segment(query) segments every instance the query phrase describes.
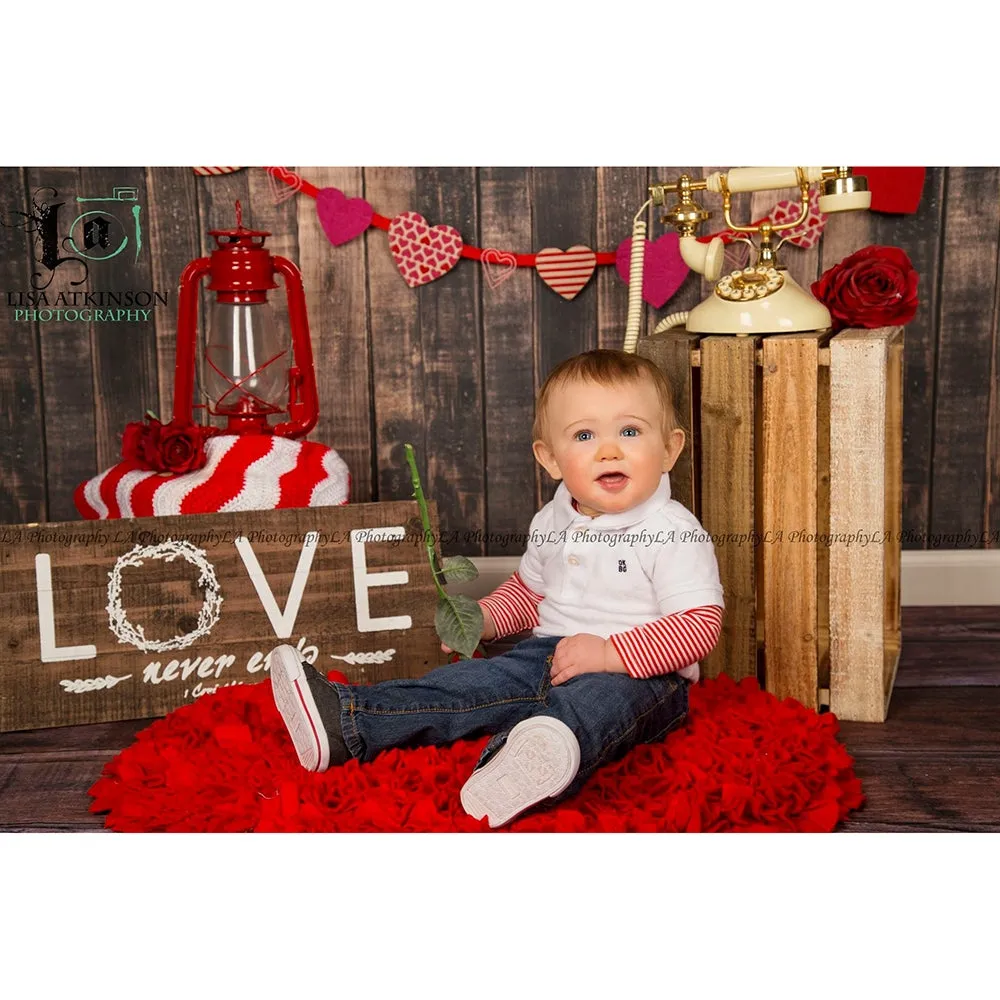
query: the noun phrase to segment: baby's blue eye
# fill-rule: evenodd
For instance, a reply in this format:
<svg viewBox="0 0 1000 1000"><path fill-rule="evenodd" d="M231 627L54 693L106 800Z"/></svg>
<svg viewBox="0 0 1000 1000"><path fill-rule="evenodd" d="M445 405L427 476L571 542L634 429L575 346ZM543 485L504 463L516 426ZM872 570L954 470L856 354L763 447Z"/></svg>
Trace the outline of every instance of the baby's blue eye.
<svg viewBox="0 0 1000 1000"><path fill-rule="evenodd" d="M638 436L640 432L638 428L634 426L628 426L622 430L622 434L631 437Z"/></svg>
<svg viewBox="0 0 1000 1000"><path fill-rule="evenodd" d="M589 430L581 430L576 432L573 439L579 441L590 440L582 435L593 435Z"/></svg>

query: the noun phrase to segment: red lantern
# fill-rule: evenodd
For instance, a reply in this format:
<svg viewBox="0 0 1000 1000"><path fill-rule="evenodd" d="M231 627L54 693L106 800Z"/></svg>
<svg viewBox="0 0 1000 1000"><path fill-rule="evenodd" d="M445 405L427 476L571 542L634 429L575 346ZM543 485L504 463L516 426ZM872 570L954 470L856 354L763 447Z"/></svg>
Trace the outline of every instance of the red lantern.
<svg viewBox="0 0 1000 1000"><path fill-rule="evenodd" d="M236 229L209 231L217 245L209 257L194 260L185 267L180 282L173 419L184 424L193 421L199 285L204 275L211 275L207 290L214 292L204 343L204 392L208 414L227 417L226 434L273 434L291 438L305 436L318 420L318 399L304 294L299 270L290 260L270 254L263 244L270 233L243 228L240 202L236 202ZM274 280L276 272L283 275L291 342L277 314L266 293L280 286ZM271 425L267 417L285 412L290 419Z"/></svg>

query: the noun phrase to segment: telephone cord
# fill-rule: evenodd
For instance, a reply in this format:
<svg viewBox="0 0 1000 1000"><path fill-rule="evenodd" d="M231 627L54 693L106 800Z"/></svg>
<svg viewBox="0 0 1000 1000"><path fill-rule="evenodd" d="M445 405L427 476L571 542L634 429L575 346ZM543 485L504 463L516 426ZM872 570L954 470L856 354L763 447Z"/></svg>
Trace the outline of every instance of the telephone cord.
<svg viewBox="0 0 1000 1000"><path fill-rule="evenodd" d="M647 200L634 218L631 245L629 281L629 293L626 331L623 350L628 353L635 353L637 346L642 315L642 301L644 259L647 225L642 216L651 202Z"/></svg>
<svg viewBox="0 0 1000 1000"><path fill-rule="evenodd" d="M667 316L658 323L654 331L657 334L676 326L680 326L685 324L689 315L689 311L680 311Z"/></svg>

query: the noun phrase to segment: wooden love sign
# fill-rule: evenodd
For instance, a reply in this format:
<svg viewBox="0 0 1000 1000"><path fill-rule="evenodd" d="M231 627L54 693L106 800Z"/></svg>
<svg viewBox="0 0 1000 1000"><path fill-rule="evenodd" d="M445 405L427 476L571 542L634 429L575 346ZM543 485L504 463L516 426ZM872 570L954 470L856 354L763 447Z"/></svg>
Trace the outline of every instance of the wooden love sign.
<svg viewBox="0 0 1000 1000"><path fill-rule="evenodd" d="M416 502L396 502L239 513L0 526L0 732L15 730L159 716L221 686L259 682L268 676L270 650L281 642L294 645L323 673L336 668L358 683L421 675L444 661L434 627L436 596ZM436 507L430 503L431 529L437 538Z"/></svg>

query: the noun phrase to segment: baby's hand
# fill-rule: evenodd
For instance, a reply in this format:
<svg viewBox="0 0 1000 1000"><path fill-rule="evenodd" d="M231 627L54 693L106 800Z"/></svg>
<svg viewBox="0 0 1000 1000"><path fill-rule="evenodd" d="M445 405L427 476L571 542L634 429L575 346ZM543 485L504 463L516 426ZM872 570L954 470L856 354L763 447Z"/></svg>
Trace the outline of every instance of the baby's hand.
<svg viewBox="0 0 1000 1000"><path fill-rule="evenodd" d="M551 684L556 686L580 674L590 672L627 672L625 667L610 641L592 634L584 633L561 639L555 649L551 670Z"/></svg>
<svg viewBox="0 0 1000 1000"><path fill-rule="evenodd" d="M483 614L483 627L481 637L481 641L490 641L496 637L496 627L491 616L485 607L480 606ZM442 642L441 647L442 651L446 653L451 653L454 651Z"/></svg>

